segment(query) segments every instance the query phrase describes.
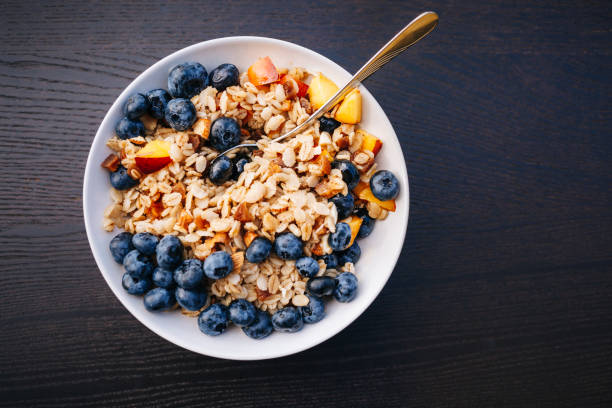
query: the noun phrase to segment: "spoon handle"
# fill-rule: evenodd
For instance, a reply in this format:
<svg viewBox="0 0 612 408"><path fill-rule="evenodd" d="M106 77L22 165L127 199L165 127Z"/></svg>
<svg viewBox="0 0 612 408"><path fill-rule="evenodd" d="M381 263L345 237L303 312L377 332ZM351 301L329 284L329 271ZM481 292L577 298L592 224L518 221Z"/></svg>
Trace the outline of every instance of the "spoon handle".
<svg viewBox="0 0 612 408"><path fill-rule="evenodd" d="M273 140L277 142L285 139L299 133L323 115L346 96L346 94L356 86L398 55L431 32L436 26L438 22L438 16L435 12L429 11L419 15L399 32L386 44L363 66L356 73L343 88L342 88L329 100L320 108L315 112L304 122L289 132Z"/></svg>

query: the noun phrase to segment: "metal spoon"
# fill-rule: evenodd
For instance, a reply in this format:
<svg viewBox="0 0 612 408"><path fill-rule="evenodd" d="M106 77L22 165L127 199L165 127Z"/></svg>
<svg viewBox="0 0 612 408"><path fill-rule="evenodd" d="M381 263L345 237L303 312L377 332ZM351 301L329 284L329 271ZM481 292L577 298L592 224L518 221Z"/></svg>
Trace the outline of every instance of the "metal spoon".
<svg viewBox="0 0 612 408"><path fill-rule="evenodd" d="M429 11L421 14L408 24L399 32L386 44L363 66L357 72L337 93L300 125L288 132L272 140L272 142L278 142L295 135L302 131L322 116L340 101L344 98L346 94L361 82L367 78L395 57L430 33L437 26L438 20L438 16L435 12ZM239 148L250 148L257 147L257 143L247 143L235 146L219 154L217 158Z"/></svg>

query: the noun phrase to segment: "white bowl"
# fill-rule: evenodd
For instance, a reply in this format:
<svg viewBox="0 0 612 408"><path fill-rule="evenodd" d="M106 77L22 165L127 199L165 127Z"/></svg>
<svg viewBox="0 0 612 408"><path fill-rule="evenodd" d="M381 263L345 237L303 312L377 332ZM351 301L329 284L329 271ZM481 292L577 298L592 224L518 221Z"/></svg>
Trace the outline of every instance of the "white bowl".
<svg viewBox="0 0 612 408"><path fill-rule="evenodd" d="M108 172L99 165L110 152L104 143L114 135L114 126L121 117L122 106L129 95L157 88L167 88L167 74L173 66L186 61L198 61L210 70L222 63L234 63L242 72L259 57L270 56L277 67L303 66L312 72L321 72L339 85L346 83L351 75L338 65L322 55L300 46L284 41L258 37L231 37L207 41L187 47L164 58L139 75L121 94L109 110L97 132L90 151L84 177L83 202L86 231L93 254L101 273L118 299L139 321L160 336L177 345L198 353L221 358L241 360L255 360L273 358L293 354L317 345L339 332L361 315L381 291L393 270L401 251L407 227L409 206L409 189L407 173L402 151L396 135L387 117L372 95L362 86L363 104L362 128L382 139L384 145L376 158L380 169L388 169L397 176L401 189L396 212L390 213L386 220L377 222L371 235L359 241L363 254L356 267L359 286L357 297L351 303L339 303L332 299L326 303L326 317L319 323L306 326L298 333L275 333L263 340L249 339L239 328L231 326L222 336L210 337L199 331L196 318L189 318L178 312L151 313L144 308L142 297L130 295L122 288L122 266L116 263L110 255L108 244L117 231L109 233L102 229L103 211L110 202L109 191L110 185Z"/></svg>

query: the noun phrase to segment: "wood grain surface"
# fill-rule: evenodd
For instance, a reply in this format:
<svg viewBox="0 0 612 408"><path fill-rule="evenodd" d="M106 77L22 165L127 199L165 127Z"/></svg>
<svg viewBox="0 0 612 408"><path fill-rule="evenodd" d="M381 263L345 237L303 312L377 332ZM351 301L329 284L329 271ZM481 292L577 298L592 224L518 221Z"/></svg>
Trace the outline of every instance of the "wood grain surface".
<svg viewBox="0 0 612 408"><path fill-rule="evenodd" d="M609 1L324 1L202 1L40 2L4 0L0 10L0 301L0 406L83 407L97 406L234 407L607 407L612 405L612 105L612 8ZM417 13L429 9L439 12L441 21L435 33L368 80L367 86L386 111L401 140L411 182L411 216L402 256L384 291L363 316L334 338L312 349L290 357L260 362L233 362L196 355L166 342L141 325L116 300L98 271L85 237L81 196L83 172L90 143L107 109L134 77L163 56L195 42L232 35L260 35L292 41L326 55L352 72Z"/></svg>

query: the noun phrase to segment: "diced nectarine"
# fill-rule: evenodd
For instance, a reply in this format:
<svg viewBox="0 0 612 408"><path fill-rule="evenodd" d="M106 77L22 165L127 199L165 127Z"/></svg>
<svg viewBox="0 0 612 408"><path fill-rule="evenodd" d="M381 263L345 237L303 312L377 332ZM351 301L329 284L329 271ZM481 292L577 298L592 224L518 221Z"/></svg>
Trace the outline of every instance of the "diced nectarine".
<svg viewBox="0 0 612 408"><path fill-rule="evenodd" d="M308 89L308 93L312 107L315 109L318 109L326 103L339 89L337 85L329 79L323 75L319 74L312 80Z"/></svg>
<svg viewBox="0 0 612 408"><path fill-rule="evenodd" d="M260 58L253 64L248 68L248 74L249 80L253 85L258 86L267 84L275 82L279 79L278 71L268 56Z"/></svg>
<svg viewBox="0 0 612 408"><path fill-rule="evenodd" d="M362 100L360 92L358 89L352 89L345 97L338 108L335 114L335 119L343 123L352 124L358 124L361 120L362 104Z"/></svg>
<svg viewBox="0 0 612 408"><path fill-rule="evenodd" d="M382 146L382 141L375 136L370 134L366 132L359 128L356 132L361 134L363 138L362 142L361 149L371 151L375 156L379 152Z"/></svg>
<svg viewBox="0 0 612 408"><path fill-rule="evenodd" d="M351 238L350 242L348 246L351 246L356 238L360 228L363 221L364 220L360 217L356 216L353 215L341 221L348 224L351 230Z"/></svg>
<svg viewBox="0 0 612 408"><path fill-rule="evenodd" d="M296 95L298 98L302 97L306 95L309 88L309 86L308 85L289 74L285 74L280 78L279 83L284 85L290 81L294 81L297 86L297 91Z"/></svg>
<svg viewBox="0 0 612 408"><path fill-rule="evenodd" d="M162 140L156 140L150 142L137 153L135 157L136 163L142 172L146 174L152 173L164 167L172 161L172 160L169 154L170 147L170 143Z"/></svg>
<svg viewBox="0 0 612 408"><path fill-rule="evenodd" d="M382 208L392 212L396 210L395 200L390 200L382 201L376 198L373 194L368 183L360 182L353 190L356 195L360 199L378 204Z"/></svg>

